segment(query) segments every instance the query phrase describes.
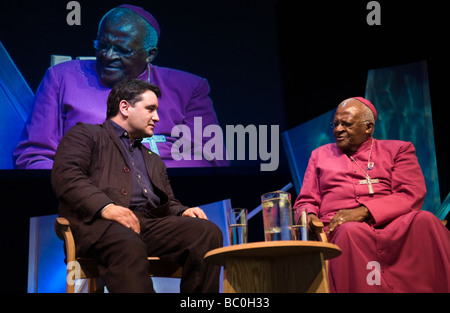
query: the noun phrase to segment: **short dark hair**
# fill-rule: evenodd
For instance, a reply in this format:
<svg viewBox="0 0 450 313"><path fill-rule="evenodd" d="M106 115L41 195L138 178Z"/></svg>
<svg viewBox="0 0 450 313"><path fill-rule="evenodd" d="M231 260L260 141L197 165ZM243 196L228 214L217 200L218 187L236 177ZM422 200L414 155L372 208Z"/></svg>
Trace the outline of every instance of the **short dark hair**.
<svg viewBox="0 0 450 313"><path fill-rule="evenodd" d="M112 89L108 97L107 102L107 120L117 115L119 111L119 104L122 100L126 100L132 107L137 102L141 100L140 95L149 90L155 93L158 99L161 97L161 92L159 87L153 84L137 79L125 79L115 84Z"/></svg>

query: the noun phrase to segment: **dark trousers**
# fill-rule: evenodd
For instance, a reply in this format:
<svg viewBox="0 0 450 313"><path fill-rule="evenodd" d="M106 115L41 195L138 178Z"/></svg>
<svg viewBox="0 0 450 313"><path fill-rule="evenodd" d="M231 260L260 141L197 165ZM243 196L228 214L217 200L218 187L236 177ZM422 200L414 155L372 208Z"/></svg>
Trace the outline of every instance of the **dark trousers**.
<svg viewBox="0 0 450 313"><path fill-rule="evenodd" d="M89 249L87 256L98 260L100 275L104 281L109 292L154 292L153 286L149 271L148 256L157 256L164 260L176 262L183 268L180 287L180 291L184 293L203 292L219 292L219 284L220 267L203 262L204 253L223 245L222 231L212 222L198 218L174 216L159 218L150 217L143 213L137 212L136 215L140 222L140 235L114 221L97 243Z"/></svg>

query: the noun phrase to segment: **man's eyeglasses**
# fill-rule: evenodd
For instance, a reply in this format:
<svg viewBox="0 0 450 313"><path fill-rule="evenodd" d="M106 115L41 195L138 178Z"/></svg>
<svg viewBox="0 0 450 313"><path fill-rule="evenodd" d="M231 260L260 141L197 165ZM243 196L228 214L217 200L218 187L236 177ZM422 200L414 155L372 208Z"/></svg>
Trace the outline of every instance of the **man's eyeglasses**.
<svg viewBox="0 0 450 313"><path fill-rule="evenodd" d="M123 47L112 45L106 42L98 40L94 40L93 42L94 46L95 49L101 51L105 53L111 49L116 53L119 57L128 58L132 56L139 51L145 49L143 48L137 50L133 50L127 49Z"/></svg>

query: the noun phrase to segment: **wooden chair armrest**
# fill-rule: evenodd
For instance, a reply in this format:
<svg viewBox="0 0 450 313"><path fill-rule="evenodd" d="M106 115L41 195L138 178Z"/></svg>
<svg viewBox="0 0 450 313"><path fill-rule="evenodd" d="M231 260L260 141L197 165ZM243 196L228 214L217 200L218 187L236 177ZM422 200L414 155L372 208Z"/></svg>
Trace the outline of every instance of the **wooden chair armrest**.
<svg viewBox="0 0 450 313"><path fill-rule="evenodd" d="M61 217L57 217L54 225L55 231L58 237L59 238L64 241L65 241L65 232L70 231L70 225L69 221L65 218Z"/></svg>
<svg viewBox="0 0 450 313"><path fill-rule="evenodd" d="M64 241L66 254L66 261L69 262L74 261L76 260L75 253L75 244L73 236L70 228L70 224L69 222L66 218L62 217L57 217L55 221L55 231L57 235L60 239Z"/></svg>
<svg viewBox="0 0 450 313"><path fill-rule="evenodd" d="M62 217L57 217L56 220L57 223L64 226L70 226L69 222L66 218Z"/></svg>
<svg viewBox="0 0 450 313"><path fill-rule="evenodd" d="M313 231L317 238L319 240L322 242L328 242L327 237L323 229L324 228L324 224L319 220L311 220L310 224L309 225L312 231Z"/></svg>
<svg viewBox="0 0 450 313"><path fill-rule="evenodd" d="M310 225L313 229L321 231L319 230L323 229L324 225L320 220L319 220L311 220Z"/></svg>

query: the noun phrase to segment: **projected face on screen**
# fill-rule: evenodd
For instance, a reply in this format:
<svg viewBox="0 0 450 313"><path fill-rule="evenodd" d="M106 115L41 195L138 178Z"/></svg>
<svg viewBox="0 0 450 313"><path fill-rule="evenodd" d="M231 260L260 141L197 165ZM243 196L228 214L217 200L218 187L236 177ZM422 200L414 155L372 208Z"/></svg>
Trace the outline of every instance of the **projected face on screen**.
<svg viewBox="0 0 450 313"><path fill-rule="evenodd" d="M19 105L14 99L14 106L26 108L22 115L5 157L8 162L3 168L32 169L51 169L55 152L62 137L77 123L102 124L106 118L106 100L113 85L125 78L136 78L156 85L162 90L158 113L160 120L154 130L154 136L143 139L143 144L161 156L167 167L219 167L223 166L271 163L270 171L278 169L278 151L272 148L270 157L260 154L264 147L257 146L254 151L250 151L254 145L249 135L245 133L245 156L241 157L236 146L232 155L227 156L225 132L229 127L260 128L283 130L284 116L283 110L272 110L270 115L265 114L270 107L282 106L281 87L273 83L280 81L278 69L275 18L269 1L247 7L238 1L225 4L210 4L221 9L214 11L214 19L193 19L186 9L200 16L207 12L211 13L210 7L188 7L169 11L165 9L168 4L159 4L151 15L145 8L130 6L118 7L108 11L97 4L81 5L80 12L85 17L94 10L104 15L95 26L90 32L80 31L85 26L84 17L80 21L80 28L69 28L80 37L66 38L70 44L59 42L60 51L49 47L48 55L66 53L71 56L86 55L93 57L67 61L48 68L44 75L37 73L36 92ZM50 36L66 39L65 29L52 27L52 34L43 32L41 40ZM223 47L239 47L240 57L230 57L229 49ZM81 52L76 49L84 45L92 48L92 38L96 38L91 53ZM258 134L268 143L273 142L271 133ZM28 76L18 78L26 87ZM1 62L13 62L14 58L5 58ZM156 18L162 16L161 30ZM154 61L157 52L161 66ZM252 35L252 40L246 35L248 28ZM17 89L18 83L5 89ZM270 51L269 58L260 51ZM9 82L13 75L8 73ZM15 47L14 43L5 48Z"/></svg>
<svg viewBox="0 0 450 313"><path fill-rule="evenodd" d="M128 10L116 10L105 17L102 21L99 28L98 38L94 42L94 46L96 50L97 64L97 68L100 80L105 86L111 87L125 78L136 78L146 69L147 65L153 58L156 51L156 46L146 47L146 38L150 36L150 25L145 25L146 22L139 18L136 18L136 14Z"/></svg>
<svg viewBox="0 0 450 313"><path fill-rule="evenodd" d="M104 123L106 116L106 100L112 86L126 78L137 78L159 86L162 95L158 112L160 119L152 137L145 138L143 142L154 152L159 154L168 167L183 167L218 166L228 165L228 161L223 158L210 159L193 157L197 150L183 151L187 156L181 160L173 159L171 148L178 138L173 135L173 130L185 125L192 133L200 127L200 135L208 125L218 125L216 114L209 95L209 86L206 80L198 76L178 70L154 66L150 64L156 54L157 35L159 27L149 13L138 7L127 6L115 8L107 13L101 21L97 38L94 42L96 53L96 60L75 60L56 65L48 70L36 94L33 113L26 129L27 134L14 153L17 168L29 169L51 169L55 152L60 141L66 132L78 122L97 124ZM197 140L193 137L194 146L203 146L208 138ZM198 117L202 118L202 125L195 124L194 120Z"/></svg>

